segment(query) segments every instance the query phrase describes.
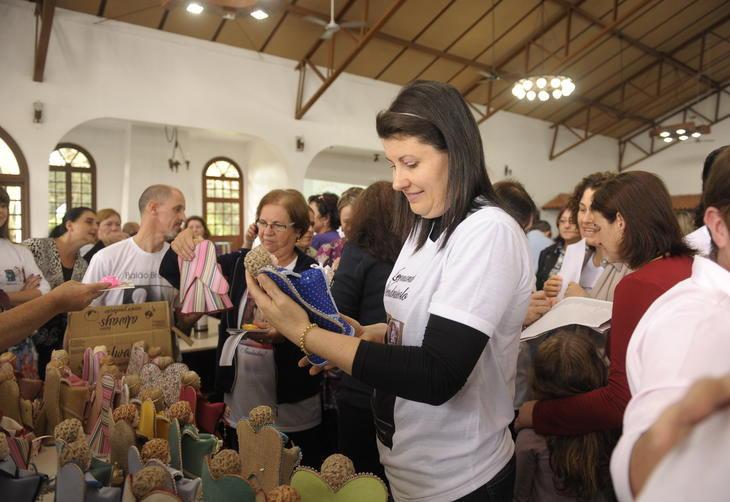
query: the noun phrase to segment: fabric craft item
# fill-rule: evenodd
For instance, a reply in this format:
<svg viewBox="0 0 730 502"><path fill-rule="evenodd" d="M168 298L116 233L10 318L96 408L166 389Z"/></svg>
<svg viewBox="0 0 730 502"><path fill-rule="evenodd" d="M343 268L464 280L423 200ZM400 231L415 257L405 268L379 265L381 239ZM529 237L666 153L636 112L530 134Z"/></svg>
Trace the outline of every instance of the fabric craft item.
<svg viewBox="0 0 730 502"><path fill-rule="evenodd" d="M239 443L239 452L241 457L242 475L247 480L253 475L262 489L267 492L280 485L288 483L293 471L300 463L302 456L300 447L285 448L286 436L282 435L273 425L268 424L257 427L251 424L250 420L240 420L237 425L237 435Z"/></svg>
<svg viewBox="0 0 730 502"><path fill-rule="evenodd" d="M104 486L90 473L84 473L75 463L68 463L61 467L56 478L56 483L55 498L56 502L77 502L81 501L92 502L120 502L122 493L120 488Z"/></svg>
<svg viewBox="0 0 730 502"><path fill-rule="evenodd" d="M254 277L261 273L265 274L273 280L279 288L305 309L311 322L324 329L350 336L354 336L354 330L340 315L330 291L327 275L321 267L313 267L300 274L281 267L274 266L271 257L263 247L259 246L248 253L245 259L246 270ZM315 354L308 356L309 363L318 366L323 366L328 361Z"/></svg>
<svg viewBox="0 0 730 502"><path fill-rule="evenodd" d="M177 419L171 419L169 429L168 442L170 446L171 467L181 471L188 477L199 478L202 473L204 460L207 456L215 454L220 447L221 442L212 434L200 433L196 427L191 425L181 426Z"/></svg>
<svg viewBox="0 0 730 502"><path fill-rule="evenodd" d="M110 439L111 435L110 427L113 402L114 396L118 383L111 375L105 374L98 379L95 392L94 403L92 406L92 410L98 409L98 414L94 411L92 411L91 419L93 424L90 430L89 444L93 454L106 455L110 453L111 447Z"/></svg>
<svg viewBox="0 0 730 502"><path fill-rule="evenodd" d="M256 493L249 483L240 475L234 474L223 475L216 479L210 474L209 459L207 458L203 461L201 477L203 490L206 500L213 501L219 501L234 500L242 502L255 502L256 498Z"/></svg>
<svg viewBox="0 0 730 502"><path fill-rule="evenodd" d="M212 242L205 240L196 245L193 259L189 261L178 258L180 273L180 295L181 310L182 314L195 313L210 313L230 309L233 305L228 295L229 285L222 273L217 261L215 248Z"/></svg>
<svg viewBox="0 0 730 502"><path fill-rule="evenodd" d="M144 365L140 371L140 378L142 383L140 393L148 389L158 388L162 391L164 399L164 408L169 407L180 399L180 392L182 385L182 378L189 370L186 364L180 363L173 363L167 366L163 372L156 364L149 363Z"/></svg>
<svg viewBox="0 0 730 502"><path fill-rule="evenodd" d="M356 474L352 461L346 456L339 454L335 454L328 457L322 464L321 472L305 467L296 470L291 479L291 485L300 494L302 502L386 502L388 498L387 488L381 479L371 473Z"/></svg>

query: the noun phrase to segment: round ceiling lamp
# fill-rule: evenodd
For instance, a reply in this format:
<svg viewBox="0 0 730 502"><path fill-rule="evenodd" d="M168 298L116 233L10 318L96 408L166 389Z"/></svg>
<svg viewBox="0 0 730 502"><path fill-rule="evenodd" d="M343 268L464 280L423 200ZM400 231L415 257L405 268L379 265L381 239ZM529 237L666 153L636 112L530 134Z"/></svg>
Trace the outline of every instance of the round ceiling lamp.
<svg viewBox="0 0 730 502"><path fill-rule="evenodd" d="M533 101L537 99L544 102L551 98L558 99L565 96L569 96L575 89L575 85L571 78L560 75L538 75L521 79L515 83L512 89L512 94L520 100L525 99L529 101Z"/></svg>

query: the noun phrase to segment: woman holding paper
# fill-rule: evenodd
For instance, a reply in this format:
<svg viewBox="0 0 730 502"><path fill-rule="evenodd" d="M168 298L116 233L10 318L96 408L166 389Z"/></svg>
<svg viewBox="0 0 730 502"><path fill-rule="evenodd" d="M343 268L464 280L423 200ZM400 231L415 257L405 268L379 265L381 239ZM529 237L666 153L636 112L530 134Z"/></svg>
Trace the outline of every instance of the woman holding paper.
<svg viewBox="0 0 730 502"><path fill-rule="evenodd" d="M624 262L635 271L621 280L615 290L607 355L610 360L608 384L604 387L568 398L525 402L521 407L515 424L518 429L529 427L544 435L573 435L621 428L624 409L630 396L625 371L626 348L636 325L650 305L667 290L691 275L692 251L685 243L672 209L670 198L665 186L657 176L646 172L636 171L621 174L608 181L596 191L592 203L591 216L595 225L595 237L606 259L611 263Z"/></svg>
<svg viewBox="0 0 730 502"><path fill-rule="evenodd" d="M373 403L380 455L395 501L427 502L511 500L514 480L514 445L508 427L513 417L512 397L518 341L533 279L524 231L500 206L487 173L480 134L473 116L457 88L438 82L416 81L403 88L391 106L377 116L377 130L393 172L393 189L398 192L395 223L407 238L385 286L384 304L390 323L362 326L353 322L357 337L346 337L311 325L306 313L265 275L247 277L250 290L266 319L291 342L298 345L305 354L316 353L375 389Z"/></svg>

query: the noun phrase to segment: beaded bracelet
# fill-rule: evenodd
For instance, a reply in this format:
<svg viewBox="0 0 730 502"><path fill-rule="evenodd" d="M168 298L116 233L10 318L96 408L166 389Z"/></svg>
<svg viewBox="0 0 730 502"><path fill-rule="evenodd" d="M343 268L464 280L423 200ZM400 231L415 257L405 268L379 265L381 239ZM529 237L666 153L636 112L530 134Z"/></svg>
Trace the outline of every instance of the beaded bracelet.
<svg viewBox="0 0 730 502"><path fill-rule="evenodd" d="M311 323L303 330L299 338L299 346L302 352L307 356L311 356L313 354L308 351L305 345L305 338L308 333L315 327L317 327L317 324Z"/></svg>

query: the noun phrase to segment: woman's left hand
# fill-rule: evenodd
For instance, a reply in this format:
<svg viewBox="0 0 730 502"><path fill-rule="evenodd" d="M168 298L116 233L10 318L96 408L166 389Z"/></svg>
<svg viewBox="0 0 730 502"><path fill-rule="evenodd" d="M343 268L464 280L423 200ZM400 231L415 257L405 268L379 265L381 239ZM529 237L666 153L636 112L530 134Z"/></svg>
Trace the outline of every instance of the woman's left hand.
<svg viewBox="0 0 730 502"><path fill-rule="evenodd" d="M537 401L533 400L531 401L527 401L520 406L519 412L514 424L515 432L525 428L533 428L533 413L534 407Z"/></svg>
<svg viewBox="0 0 730 502"><path fill-rule="evenodd" d="M249 293L265 318L277 332L295 344L299 343L298 337L310 323L307 312L282 291L278 287L267 275L259 274L256 280L246 271L246 278Z"/></svg>

